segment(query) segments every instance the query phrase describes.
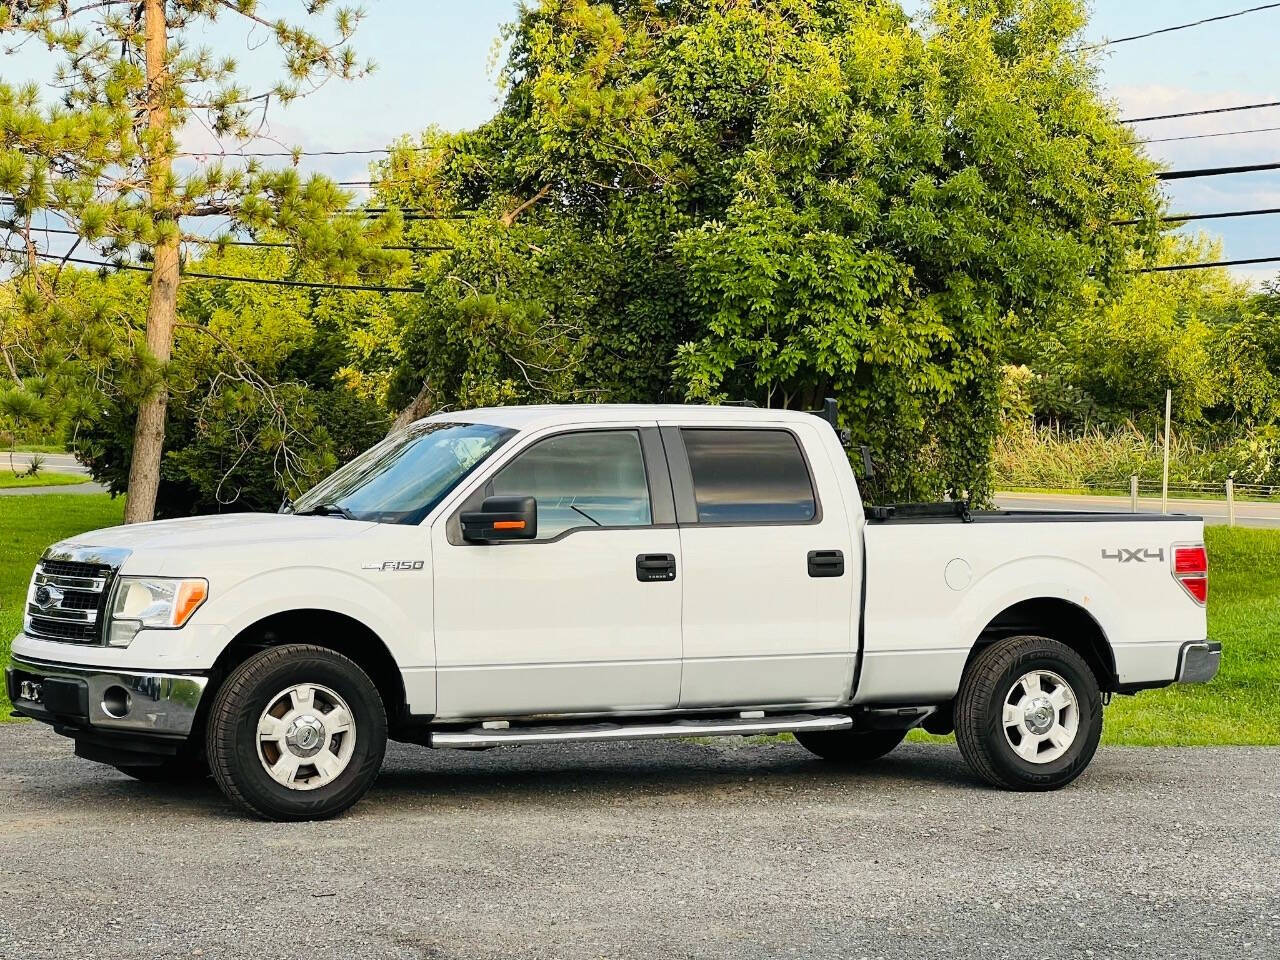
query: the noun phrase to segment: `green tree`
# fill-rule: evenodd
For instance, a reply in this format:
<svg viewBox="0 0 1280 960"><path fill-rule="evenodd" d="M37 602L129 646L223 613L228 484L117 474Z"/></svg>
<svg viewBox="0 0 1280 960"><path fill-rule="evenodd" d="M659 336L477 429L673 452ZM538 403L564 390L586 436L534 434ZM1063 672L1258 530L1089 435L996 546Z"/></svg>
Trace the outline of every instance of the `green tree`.
<svg viewBox="0 0 1280 960"><path fill-rule="evenodd" d="M258 134L270 103L287 103L332 77L355 78L372 65L358 63L348 44L362 13L345 8L333 10L332 36L324 40L310 28L316 16L334 8L330 0L308 0L301 7L307 18L301 24L266 17L255 0L99 0L75 5L53 0L0 4L0 36L44 45L60 62L49 86L58 102L45 106L39 87L0 84L0 191L10 196L14 211L6 226L20 244L27 271L20 296L57 296L49 275L35 264L42 257L35 228L53 220L77 234L83 244L118 260L139 251L151 265L143 333L135 346L154 373L133 387L136 402L126 521L151 519L159 483L169 391L164 371L171 357L176 329L184 223L194 218L222 217L232 228L275 229L296 244L298 258L345 277L377 276L398 258L376 246L390 225L370 229L356 216L335 216L350 200L328 179L262 169L256 163L179 166L179 135L185 124L198 119L231 150ZM282 56L283 80L268 90L250 91L236 82L236 60L198 45L202 29L218 17L235 17L269 37Z"/></svg>
<svg viewBox="0 0 1280 960"><path fill-rule="evenodd" d="M543 384L485 371L510 385L502 399L571 396L588 387L611 400L729 399L809 409L833 394L856 440L876 449L890 496L986 495L1004 342L1083 299L1087 288L1118 285L1133 251L1151 248L1160 204L1148 159L1099 94L1092 56L1077 49L1084 8L1075 0L935 0L917 21L890 0L615 0L544 0L524 10L511 32L505 101L494 120L471 132L427 137L386 161L382 196L390 202L412 200L449 218L412 227L423 241L444 237L455 249L425 256L417 266L434 299L431 316L486 318L452 335L463 347L463 365L492 356L495 338L517 359L564 372ZM433 383L444 403L469 394L413 349L401 350L391 397L400 404ZM518 335L551 319L557 338ZM432 318L417 317L402 328L409 340ZM1139 217L1148 226L1117 228L1110 221Z"/></svg>
<svg viewBox="0 0 1280 960"><path fill-rule="evenodd" d="M169 392L167 448L161 462L155 514L162 517L246 509L272 510L384 436L390 420L381 404L349 385L343 371L349 359L347 318L360 315L362 302L379 300L375 294L201 280L183 284L179 292L174 350L164 372ZM113 492L126 491L131 473L134 415L140 395L159 372L146 356L125 348L104 351L92 387L75 395L84 399L68 415L67 431L72 449ZM60 289L72 285L82 301L98 301L112 331L141 331L146 279L130 272L105 276L68 269L59 281ZM233 249L192 264L197 271L244 276L278 276L291 259L287 252ZM92 318L78 313L56 327L62 337L92 331Z"/></svg>
<svg viewBox="0 0 1280 960"><path fill-rule="evenodd" d="M1280 411L1280 327L1265 309L1265 297L1251 296L1247 284L1232 279L1227 270L1217 269L1138 273L1118 293L1089 289L1082 307L1063 313L1057 322L1017 350L1035 373L1030 389L1039 418L1070 427L1118 426L1130 421L1149 429L1162 428L1165 390L1172 390L1174 420L1182 427L1209 430L1220 424L1242 429L1273 420ZM1207 263L1221 260L1221 246L1205 237L1165 236L1152 265Z"/></svg>

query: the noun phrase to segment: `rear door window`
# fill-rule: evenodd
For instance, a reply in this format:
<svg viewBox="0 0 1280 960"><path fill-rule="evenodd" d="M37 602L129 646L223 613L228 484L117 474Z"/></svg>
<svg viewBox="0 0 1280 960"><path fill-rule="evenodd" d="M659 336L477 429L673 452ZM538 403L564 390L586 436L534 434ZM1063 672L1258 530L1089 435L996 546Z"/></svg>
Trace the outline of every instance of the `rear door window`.
<svg viewBox="0 0 1280 960"><path fill-rule="evenodd" d="M817 504L809 471L797 439L790 431L773 429L746 429L682 428L681 432L691 471L699 523L751 524L756 523L801 523L811 521L817 516Z"/></svg>

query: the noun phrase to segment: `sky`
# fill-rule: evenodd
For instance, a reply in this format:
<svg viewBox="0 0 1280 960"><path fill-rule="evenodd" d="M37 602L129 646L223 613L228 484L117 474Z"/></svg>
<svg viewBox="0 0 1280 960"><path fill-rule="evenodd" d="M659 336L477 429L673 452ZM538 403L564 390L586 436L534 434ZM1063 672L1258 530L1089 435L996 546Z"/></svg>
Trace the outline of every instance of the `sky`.
<svg viewBox="0 0 1280 960"><path fill-rule="evenodd" d="M368 15L357 33L356 50L379 65L375 73L352 83L330 82L319 92L285 108L273 107L267 121L272 138L310 150L376 147L433 124L452 131L477 125L492 115L499 104L493 51L503 23L514 19L519 0L363 0ZM1125 116L1140 116L1280 99L1280 59L1274 52L1280 29L1280 7L1179 32L1112 45L1102 54L1103 87ZM1086 40L1093 43L1255 6L1255 0L1094 0ZM1279 171L1166 183L1172 211L1210 212L1280 205ZM1246 164L1280 160L1280 130L1264 133L1148 144L1150 154L1171 169ZM1224 260L1280 255L1280 215L1201 223L1195 227L1222 238ZM1136 129L1148 139L1280 125L1279 108L1139 124ZM218 49L241 49L242 76L250 86L271 82L276 65L269 42L256 51L248 49L266 38L225 17L204 38ZM0 73L8 82L40 78L44 65L38 52L0 58ZM349 180L364 177L365 157L306 158L307 167ZM1280 264L1234 271L1255 282L1277 276ZM299 0L267 0L262 7L271 16L302 7ZM194 150L214 146L209 134L197 129L188 132L185 146ZM908 10L919 9L922 0L905 0Z"/></svg>

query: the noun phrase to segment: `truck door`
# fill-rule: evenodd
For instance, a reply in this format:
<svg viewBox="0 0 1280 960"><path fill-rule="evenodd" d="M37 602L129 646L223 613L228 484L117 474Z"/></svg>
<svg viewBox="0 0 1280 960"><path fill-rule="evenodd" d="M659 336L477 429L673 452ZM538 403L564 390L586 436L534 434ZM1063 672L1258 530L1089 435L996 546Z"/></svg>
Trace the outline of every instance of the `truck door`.
<svg viewBox="0 0 1280 960"><path fill-rule="evenodd" d="M681 664L680 613L681 606L680 551L669 478L656 425L625 425L566 430L538 438L500 465L433 532L437 669L437 716L444 718L576 713L673 708L678 702ZM537 539L484 544L462 542L456 515L477 507L486 496L536 497Z"/></svg>
<svg viewBox="0 0 1280 960"><path fill-rule="evenodd" d="M856 591L861 565L829 455L815 425L773 423L758 426L664 425L662 433L669 459L680 529L683 564L683 672L680 705L686 707L838 703L849 697L856 649Z"/></svg>

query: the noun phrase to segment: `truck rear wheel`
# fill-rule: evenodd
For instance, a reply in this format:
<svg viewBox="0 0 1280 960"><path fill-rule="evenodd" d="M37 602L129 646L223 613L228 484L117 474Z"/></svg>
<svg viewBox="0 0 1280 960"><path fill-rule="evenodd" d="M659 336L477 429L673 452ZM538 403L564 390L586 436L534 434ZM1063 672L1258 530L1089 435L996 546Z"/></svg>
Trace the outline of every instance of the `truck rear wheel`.
<svg viewBox="0 0 1280 960"><path fill-rule="evenodd" d="M955 733L960 750L970 767L987 782L1008 790L1036 791L1056 789L1069 783L1082 773L1093 757L1101 736L1103 714L1099 685L1091 669L1077 653L1058 641L1036 636L1014 636L993 643L978 654L966 669L955 704Z"/></svg>
<svg viewBox="0 0 1280 960"><path fill-rule="evenodd" d="M796 732L795 737L801 745L824 760L850 765L868 764L886 755L902 742L906 735L907 730L872 730L868 731L847 730L826 732Z"/></svg>
<svg viewBox="0 0 1280 960"><path fill-rule="evenodd" d="M386 746L386 717L381 697L369 677L354 661L331 650L311 645L285 645L258 652L234 670L222 685L211 707L206 736L209 765L218 784L231 801L262 818L285 821L322 819L340 814L364 796L378 774Z"/></svg>

